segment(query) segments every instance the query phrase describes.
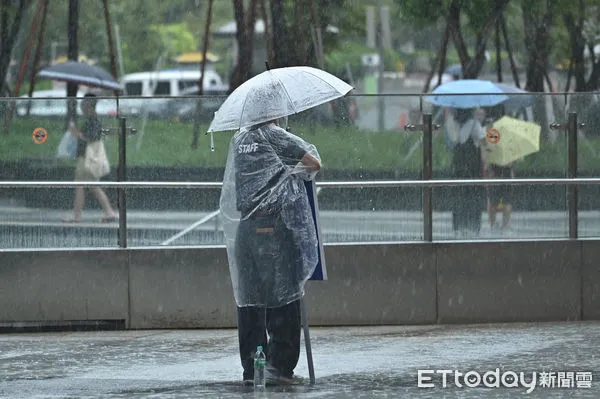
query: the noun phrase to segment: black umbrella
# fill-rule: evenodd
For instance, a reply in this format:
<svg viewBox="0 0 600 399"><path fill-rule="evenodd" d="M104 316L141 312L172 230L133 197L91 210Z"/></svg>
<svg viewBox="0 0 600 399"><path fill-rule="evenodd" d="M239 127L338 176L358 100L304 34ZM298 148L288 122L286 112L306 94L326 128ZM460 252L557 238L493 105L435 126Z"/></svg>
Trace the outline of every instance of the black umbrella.
<svg viewBox="0 0 600 399"><path fill-rule="evenodd" d="M59 63L43 69L38 74L38 78L44 78L95 87L113 90L122 90L121 85L106 71L96 66L74 61L66 61L68 62Z"/></svg>

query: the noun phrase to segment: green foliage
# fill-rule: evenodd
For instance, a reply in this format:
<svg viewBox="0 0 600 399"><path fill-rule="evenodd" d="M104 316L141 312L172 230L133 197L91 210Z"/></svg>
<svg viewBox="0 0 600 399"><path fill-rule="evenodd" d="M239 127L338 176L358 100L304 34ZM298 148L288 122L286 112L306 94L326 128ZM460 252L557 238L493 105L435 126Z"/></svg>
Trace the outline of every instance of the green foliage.
<svg viewBox="0 0 600 399"><path fill-rule="evenodd" d="M361 55L375 53L376 49L369 48L365 45L349 41L342 41L336 48L325 55L325 60L326 70L339 76L344 75L347 63L354 77L363 76L364 72L364 68L362 64ZM392 71L396 70L396 63L403 60L399 53L391 49L384 51L384 60L385 70Z"/></svg>
<svg viewBox="0 0 600 399"><path fill-rule="evenodd" d="M162 41L163 46L167 49L167 56L171 58L183 52L190 51L195 51L197 48L197 41L184 22L179 24L157 25L153 26L153 28L159 35Z"/></svg>
<svg viewBox="0 0 600 399"><path fill-rule="evenodd" d="M440 11L447 9L448 0L396 0L396 3L399 9L403 22L408 23L415 27L419 27L423 25L430 25L435 23L440 17Z"/></svg>
<svg viewBox="0 0 600 399"><path fill-rule="evenodd" d="M341 74L345 69L348 63L353 76L362 76L363 72L361 57L364 54L373 52L373 49L368 49L365 45L354 42L346 41L342 41L335 50L328 52L325 56L325 69L337 75Z"/></svg>

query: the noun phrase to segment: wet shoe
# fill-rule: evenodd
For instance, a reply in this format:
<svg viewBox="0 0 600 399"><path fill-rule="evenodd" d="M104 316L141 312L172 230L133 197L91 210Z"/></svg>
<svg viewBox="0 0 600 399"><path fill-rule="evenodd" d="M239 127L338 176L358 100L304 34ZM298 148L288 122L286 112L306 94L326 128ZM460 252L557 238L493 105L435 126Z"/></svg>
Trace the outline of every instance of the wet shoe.
<svg viewBox="0 0 600 399"><path fill-rule="evenodd" d="M254 380L252 379L244 379L243 381L243 385L246 386L253 386L254 382Z"/></svg>
<svg viewBox="0 0 600 399"><path fill-rule="evenodd" d="M273 369L266 369L265 372L266 385L271 385L269 386L278 385L296 385L304 383L304 378L301 377L294 374L290 376L283 375L277 371Z"/></svg>

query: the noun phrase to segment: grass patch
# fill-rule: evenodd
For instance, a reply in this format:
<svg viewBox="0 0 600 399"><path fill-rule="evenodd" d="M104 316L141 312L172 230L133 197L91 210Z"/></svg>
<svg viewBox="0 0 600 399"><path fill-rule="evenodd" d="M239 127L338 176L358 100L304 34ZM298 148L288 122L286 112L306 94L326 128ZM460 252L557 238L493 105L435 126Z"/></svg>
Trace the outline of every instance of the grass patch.
<svg viewBox="0 0 600 399"><path fill-rule="evenodd" d="M293 132L317 146L326 169L361 171L420 172L422 163L422 147L418 144L421 133L398 131L374 132L360 130L352 127L344 128L328 126L312 127L306 124L293 125ZM191 148L193 129L192 124L169 121L148 121L143 131L140 120L129 120L128 125L138 129L138 134L127 138L127 164L132 166L179 167L224 167L229 143L233 132L214 133L215 151L210 151L210 136L205 134L209 125L201 125L197 150ZM0 158L5 161L16 161L28 159L54 159L57 147L64 133L64 122L60 120L17 119L13 121L8 135L0 134ZM519 175L533 176L539 173L565 173L567 161L566 141L562 139L555 143L543 142L541 151L525 158L518 166ZM589 171L600 170L600 147L600 139L594 138L579 143L579 169ZM444 171L450 169L451 153L447 148L442 135L438 133L433 138L433 171ZM118 159L118 137L109 135L105 142L110 162L114 165ZM38 127L44 127L48 133L47 142L37 145L32 138L32 131ZM104 127L117 127L117 119L105 117L102 122Z"/></svg>

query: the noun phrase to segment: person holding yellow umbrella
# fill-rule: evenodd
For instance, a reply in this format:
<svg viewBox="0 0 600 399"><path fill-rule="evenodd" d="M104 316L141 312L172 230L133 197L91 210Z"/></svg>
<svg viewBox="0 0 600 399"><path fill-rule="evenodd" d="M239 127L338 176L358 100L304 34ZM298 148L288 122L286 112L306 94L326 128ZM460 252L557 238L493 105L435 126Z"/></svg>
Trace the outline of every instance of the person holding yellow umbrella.
<svg viewBox="0 0 600 399"><path fill-rule="evenodd" d="M503 116L487 129L485 147L483 151L483 158L486 165L486 177L504 179L516 177L514 168L515 162L531 154L539 151L539 144L541 127L535 123L523 121L507 116ZM488 213L490 226L493 230L496 226L496 214L500 211L503 215L502 229L508 229L512 208L511 187L498 185L488 187Z"/></svg>

